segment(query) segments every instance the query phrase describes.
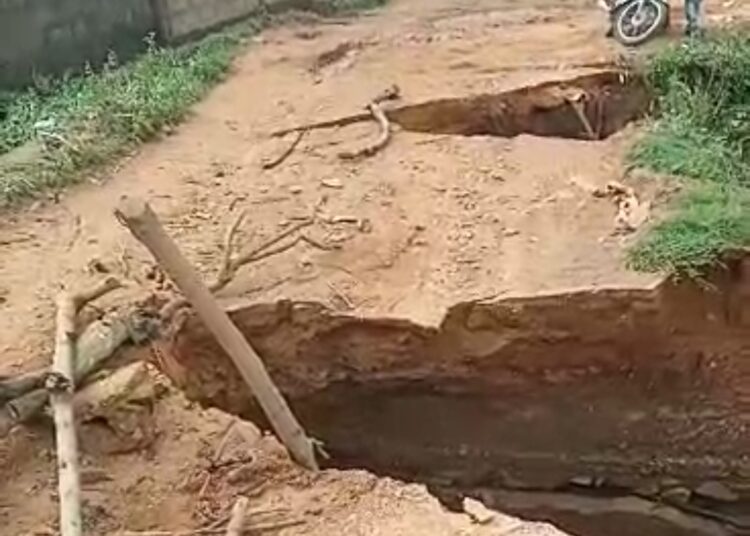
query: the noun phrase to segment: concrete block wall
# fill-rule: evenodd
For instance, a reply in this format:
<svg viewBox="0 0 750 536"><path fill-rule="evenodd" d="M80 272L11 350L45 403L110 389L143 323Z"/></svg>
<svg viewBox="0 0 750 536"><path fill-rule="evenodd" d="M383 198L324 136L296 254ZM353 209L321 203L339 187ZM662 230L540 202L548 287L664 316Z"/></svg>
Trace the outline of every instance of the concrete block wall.
<svg viewBox="0 0 750 536"><path fill-rule="evenodd" d="M59 74L68 69L80 69L88 60L94 64L101 64L110 49L116 51L121 58L125 59L145 49L143 38L158 27L151 0L0 0L0 88L15 87L29 83L35 74Z"/></svg>
<svg viewBox="0 0 750 536"><path fill-rule="evenodd" d="M152 31L165 43L179 43L204 34L212 30L266 10L277 12L292 8L303 9L311 5L311 0L0 0L0 89L24 86L33 80L35 74L58 75L68 70L80 70L86 62L100 66L111 49L123 60L145 50L144 37Z"/></svg>
<svg viewBox="0 0 750 536"><path fill-rule="evenodd" d="M159 8L162 25L162 35L168 42L179 42L205 33L210 30L247 17L259 12L263 7L263 0L157 0L160 4Z"/></svg>

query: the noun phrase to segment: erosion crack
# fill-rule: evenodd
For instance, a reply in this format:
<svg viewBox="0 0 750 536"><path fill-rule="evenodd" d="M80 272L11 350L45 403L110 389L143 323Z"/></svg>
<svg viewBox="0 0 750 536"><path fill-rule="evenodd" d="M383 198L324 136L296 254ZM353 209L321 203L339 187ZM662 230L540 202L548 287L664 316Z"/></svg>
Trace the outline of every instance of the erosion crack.
<svg viewBox="0 0 750 536"><path fill-rule="evenodd" d="M443 98L392 108L386 112L388 119L405 130L414 132L452 135L513 137L523 134L586 140L605 139L621 129L630 122L645 116L652 103L646 85L640 77L626 71L608 70L560 81L552 81L503 92L452 98ZM343 126L369 119L368 113L350 116L279 131L274 135L283 135L292 131Z"/></svg>

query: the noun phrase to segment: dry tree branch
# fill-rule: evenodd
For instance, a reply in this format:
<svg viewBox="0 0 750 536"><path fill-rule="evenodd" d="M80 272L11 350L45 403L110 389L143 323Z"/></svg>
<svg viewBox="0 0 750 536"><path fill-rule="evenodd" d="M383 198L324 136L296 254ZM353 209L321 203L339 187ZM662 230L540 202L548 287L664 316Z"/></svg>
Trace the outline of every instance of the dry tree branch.
<svg viewBox="0 0 750 536"><path fill-rule="evenodd" d="M224 253L220 270L217 276L217 280L215 284L223 286L231 280L232 274L232 259L235 236L246 215L246 211L242 210L237 216L225 233L224 248Z"/></svg>
<svg viewBox="0 0 750 536"><path fill-rule="evenodd" d="M309 130L303 129L300 130L296 131L296 136L290 145L280 155L273 159L262 163L262 168L265 170L273 169L285 161L294 151Z"/></svg>
<svg viewBox="0 0 750 536"><path fill-rule="evenodd" d="M4 376L0 377L0 400L12 400L29 392L34 390L43 388L48 372L47 370L40 370L27 373L14 377Z"/></svg>
<svg viewBox="0 0 750 536"><path fill-rule="evenodd" d="M372 156L387 146L390 141L391 135L391 129L389 121L384 112L378 103L374 101L366 106L374 119L378 122L380 129L380 133L375 142L356 151L343 151L339 153L339 158L346 160L354 160L359 158Z"/></svg>
<svg viewBox="0 0 750 536"><path fill-rule="evenodd" d="M372 100L373 103L379 104L383 102L393 100L397 100L401 98L401 91L399 85L393 84L374 97Z"/></svg>
<svg viewBox="0 0 750 536"><path fill-rule="evenodd" d="M576 100L572 99L567 99L567 101L572 108L576 114L580 122L584 128L590 140L597 140L599 137L595 132L591 125L589 120L585 113L584 105L580 102Z"/></svg>
<svg viewBox="0 0 750 536"><path fill-rule="evenodd" d="M242 254L237 259L232 259L234 247L234 237L242 218L237 218L228 229L225 238L225 246L223 262L216 280L207 287L213 293L220 291L230 283L239 269L247 265L276 255L293 248L301 242L322 250L329 250L333 249L305 235L300 235L289 242L276 248L272 247L297 232L316 223L314 218L308 218L272 237L249 251ZM178 296L164 304L160 311L160 318L165 321L173 317L176 312L187 305L187 301L183 296Z"/></svg>
<svg viewBox="0 0 750 536"><path fill-rule="evenodd" d="M230 262L228 268L228 280L224 281L219 280L209 287L214 292L218 291L226 285L241 267L249 263L265 258L271 255L266 255L260 256L264 251L288 237L301 230L314 224L315 220L312 218L308 218L289 228L261 244L248 252L241 255L236 259ZM285 251L288 247L275 252Z"/></svg>
<svg viewBox="0 0 750 536"><path fill-rule="evenodd" d="M193 267L187 260L162 225L151 207L143 200L123 197L116 211L117 217L148 250L192 305L197 314L230 357L248 386L254 394L277 435L298 464L315 471L318 467L311 441L301 426L278 388L273 382L262 360L219 304Z"/></svg>

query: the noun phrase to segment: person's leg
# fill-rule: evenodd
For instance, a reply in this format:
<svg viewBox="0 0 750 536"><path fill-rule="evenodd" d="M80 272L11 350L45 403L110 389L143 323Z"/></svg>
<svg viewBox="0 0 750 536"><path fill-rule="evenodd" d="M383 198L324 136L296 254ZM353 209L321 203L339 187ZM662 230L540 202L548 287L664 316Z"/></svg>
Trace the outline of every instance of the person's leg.
<svg viewBox="0 0 750 536"><path fill-rule="evenodd" d="M685 0L686 31L686 35L695 35L700 30L701 0Z"/></svg>

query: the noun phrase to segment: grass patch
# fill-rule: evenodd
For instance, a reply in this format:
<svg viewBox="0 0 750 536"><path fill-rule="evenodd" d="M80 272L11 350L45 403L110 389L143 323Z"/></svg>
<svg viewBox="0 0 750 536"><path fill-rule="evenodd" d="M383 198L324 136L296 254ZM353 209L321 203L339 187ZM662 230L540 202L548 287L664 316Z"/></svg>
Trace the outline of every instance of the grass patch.
<svg viewBox="0 0 750 536"><path fill-rule="evenodd" d="M387 0L312 0L312 10L327 15L358 12L357 11L369 10L381 7L387 3Z"/></svg>
<svg viewBox="0 0 750 536"><path fill-rule="evenodd" d="M657 55L649 65L647 75L658 99L660 115L646 136L633 149L630 156L635 165L660 173L674 175L684 182L685 191L669 216L640 240L630 252L630 265L636 269L650 271L662 270L696 277L712 264L720 262L725 254L750 246L750 36L739 34L723 34L666 49Z"/></svg>
<svg viewBox="0 0 750 536"><path fill-rule="evenodd" d="M42 79L31 88L19 93L0 93L0 207L6 207L50 189L58 189L80 180L84 172L111 161L141 143L154 137L165 128L181 121L190 107L224 76L243 37L256 32L268 22L267 13L238 25L233 30L210 36L194 44L178 48L161 48L147 38L144 55L120 67L113 55L100 70L87 69L85 75L57 80ZM306 8L326 15L341 14L382 6L387 0L310 0L300 2Z"/></svg>
<svg viewBox="0 0 750 536"><path fill-rule="evenodd" d="M76 181L82 171L109 161L139 143L152 138L165 126L177 123L184 117L189 106L201 98L227 71L239 38L231 34L222 34L204 40L193 46L176 49L160 49L151 43L143 56L120 68L112 56L101 72L39 84L19 94L1 99L3 119L0 123L0 153L5 153L0 183L0 205L7 206L47 189L60 187ZM13 157L25 148L30 156Z"/></svg>

